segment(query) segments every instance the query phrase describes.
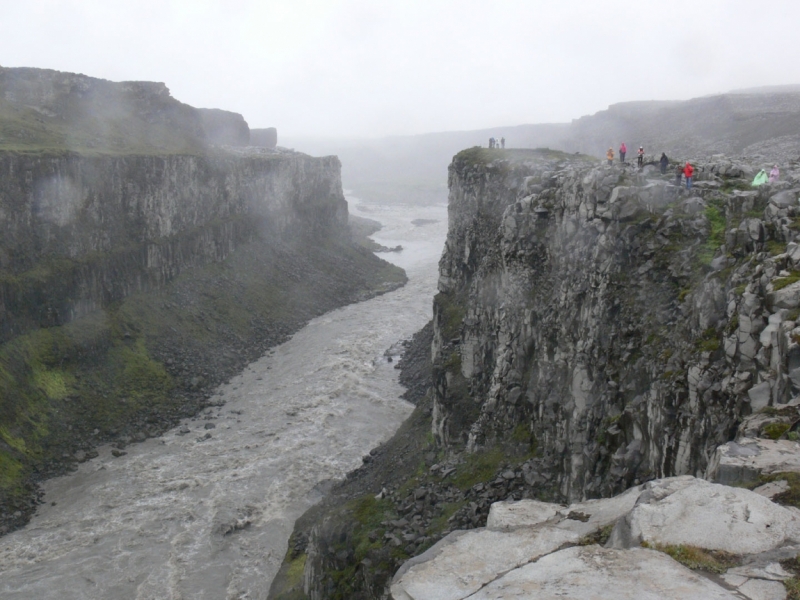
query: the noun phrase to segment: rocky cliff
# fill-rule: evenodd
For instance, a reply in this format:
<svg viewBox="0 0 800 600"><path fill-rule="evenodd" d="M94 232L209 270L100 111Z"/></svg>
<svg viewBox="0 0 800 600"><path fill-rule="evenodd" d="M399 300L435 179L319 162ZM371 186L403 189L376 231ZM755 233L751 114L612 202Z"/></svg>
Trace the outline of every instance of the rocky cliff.
<svg viewBox="0 0 800 600"><path fill-rule="evenodd" d="M164 84L107 82L78 75L31 69L0 69L0 388L0 534L21 524L35 506L35 483L90 457L96 444L111 440L122 453L126 444L152 436L207 405L211 389L322 312L391 289L405 282L403 271L384 262L352 240L341 182L341 165L336 157L314 158L294 152L219 146L205 136L200 112L173 99ZM247 124L228 113L222 121Z"/></svg>
<svg viewBox="0 0 800 600"><path fill-rule="evenodd" d="M286 565L304 563L303 580L273 588L273 597L381 598L392 574L406 558L420 554L450 529L483 527L492 501L529 498L562 502L608 497L654 478L689 474L703 477L718 447L738 436L796 438L800 345L800 247L794 242L800 230L800 174L797 163L786 162L783 181L752 189L753 165L719 155L699 164L691 192L650 166L640 171L627 165L606 166L591 158L548 151L490 151L477 148L459 153L450 166L449 234L440 264L440 292L434 299L432 390L416 411L417 428L431 427L432 438L404 431L391 444L406 442L404 459L418 462L416 473L395 475L390 468L401 454L390 444L375 453L345 487L357 489L356 481L372 482L306 522L299 523Z"/></svg>
<svg viewBox="0 0 800 600"><path fill-rule="evenodd" d="M785 405L799 390L790 375L794 367L796 302L783 300L794 280L797 192L789 181L747 192L735 189L740 179L716 173L745 174L725 161L703 165L696 187L690 192L655 174L564 159L555 161L524 154L496 159L480 150L457 155L450 170L450 231L441 264L440 293L434 303L434 361L442 365L435 383L433 429L442 446L475 451L523 425L536 442L538 457L526 464L525 478L567 500L610 495L652 477L703 473L716 447L732 438L743 417L764 407Z"/></svg>
<svg viewBox="0 0 800 600"><path fill-rule="evenodd" d="M0 154L0 205L3 236L0 245L0 339L7 339L35 327L64 324L134 293L157 288L192 266L225 259L239 246L261 233L274 236L346 231L348 211L341 190L339 161L334 157L314 158L303 155L234 155L216 152L205 155L127 156L35 155L8 152Z"/></svg>

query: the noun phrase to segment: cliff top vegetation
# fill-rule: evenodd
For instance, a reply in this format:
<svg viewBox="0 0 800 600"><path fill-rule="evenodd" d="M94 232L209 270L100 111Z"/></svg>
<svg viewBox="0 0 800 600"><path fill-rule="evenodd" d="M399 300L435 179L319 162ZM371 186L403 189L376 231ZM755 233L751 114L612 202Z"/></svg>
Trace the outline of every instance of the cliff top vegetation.
<svg viewBox="0 0 800 600"><path fill-rule="evenodd" d="M207 151L209 138L201 111L174 99L165 84L148 82L112 82L83 75L38 69L0 67L0 149L28 153L76 152L83 154L202 154ZM240 115L225 112L231 119L239 129L248 127Z"/></svg>
<svg viewBox="0 0 800 600"><path fill-rule="evenodd" d="M593 164L597 162L597 158L579 153L572 154L548 148L524 149L492 149L476 146L459 152L454 158L454 163L466 163L472 165L487 165L497 160L520 162L531 159L542 159L550 161L566 160L575 161L587 161Z"/></svg>

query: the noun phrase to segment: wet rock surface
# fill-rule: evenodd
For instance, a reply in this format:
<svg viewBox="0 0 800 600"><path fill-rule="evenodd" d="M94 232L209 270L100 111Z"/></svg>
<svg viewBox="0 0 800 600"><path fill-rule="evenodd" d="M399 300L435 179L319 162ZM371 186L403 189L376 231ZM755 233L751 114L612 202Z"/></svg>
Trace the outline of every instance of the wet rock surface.
<svg viewBox="0 0 800 600"><path fill-rule="evenodd" d="M494 503L486 529L453 532L427 552L407 562L395 575L390 592L393 600L532 597L609 598L786 598L785 580L793 580L793 574L783 568L779 562L800 552L800 511L782 507L751 491L714 484L688 476L654 481L626 492L622 497L567 506L530 501ZM686 558L687 548L693 548L695 556L708 556L704 564ZM579 513L586 516L585 522L569 517ZM714 557L727 557L724 564Z"/></svg>

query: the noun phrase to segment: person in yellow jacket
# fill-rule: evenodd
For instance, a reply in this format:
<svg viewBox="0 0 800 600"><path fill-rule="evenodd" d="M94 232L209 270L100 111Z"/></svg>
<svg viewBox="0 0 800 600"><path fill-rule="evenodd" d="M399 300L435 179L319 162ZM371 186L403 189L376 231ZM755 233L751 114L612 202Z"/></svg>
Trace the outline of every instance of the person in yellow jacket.
<svg viewBox="0 0 800 600"><path fill-rule="evenodd" d="M614 155L614 153L613 148L610 147L607 152L606 156L608 161L608 165L611 165L613 161Z"/></svg>

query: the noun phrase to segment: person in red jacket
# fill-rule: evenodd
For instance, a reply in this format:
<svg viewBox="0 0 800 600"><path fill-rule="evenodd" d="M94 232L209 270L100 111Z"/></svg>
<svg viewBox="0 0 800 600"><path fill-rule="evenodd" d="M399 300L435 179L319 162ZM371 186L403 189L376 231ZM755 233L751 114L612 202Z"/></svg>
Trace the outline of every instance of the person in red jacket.
<svg viewBox="0 0 800 600"><path fill-rule="evenodd" d="M619 149L620 162L624 163L625 161L625 157L627 150L626 146L624 142L622 142Z"/></svg>
<svg viewBox="0 0 800 600"><path fill-rule="evenodd" d="M686 179L686 186L687 190L692 188L692 178L694 169L690 163L686 162L683 172Z"/></svg>

